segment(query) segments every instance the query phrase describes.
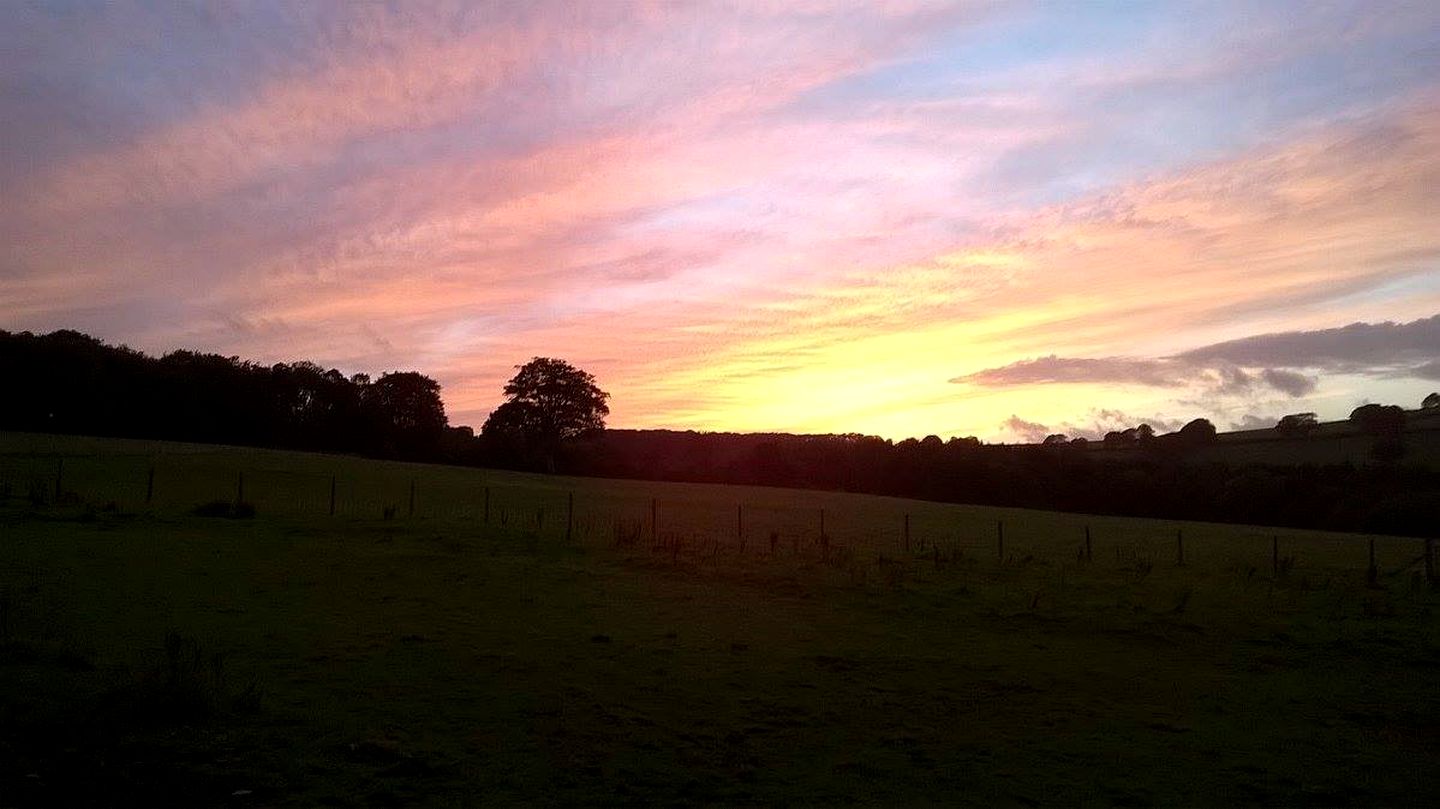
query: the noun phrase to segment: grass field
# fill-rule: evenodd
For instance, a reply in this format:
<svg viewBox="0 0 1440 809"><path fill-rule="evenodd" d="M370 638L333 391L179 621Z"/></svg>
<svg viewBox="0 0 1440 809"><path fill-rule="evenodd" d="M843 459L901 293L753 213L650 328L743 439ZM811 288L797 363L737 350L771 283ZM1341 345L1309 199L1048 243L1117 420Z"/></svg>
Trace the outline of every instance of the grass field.
<svg viewBox="0 0 1440 809"><path fill-rule="evenodd" d="M834 493L557 478L267 451L29 435L0 437L0 805L491 805L503 803L1389 805L1430 805L1440 789L1440 597L1422 581L1419 540L1376 538L1377 584L1366 585L1367 537L956 506ZM244 497L254 518L198 517L195 507Z"/></svg>

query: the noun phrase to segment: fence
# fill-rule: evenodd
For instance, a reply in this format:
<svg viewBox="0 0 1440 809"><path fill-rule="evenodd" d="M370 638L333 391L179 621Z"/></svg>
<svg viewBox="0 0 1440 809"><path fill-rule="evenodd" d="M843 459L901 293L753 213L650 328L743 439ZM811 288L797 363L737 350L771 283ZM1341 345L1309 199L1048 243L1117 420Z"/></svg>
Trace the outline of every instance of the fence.
<svg viewBox="0 0 1440 809"><path fill-rule="evenodd" d="M1238 569L1271 576L1322 570L1379 579L1414 573L1436 583L1433 541L1398 537L1378 537L964 506L794 490L562 478L248 450L215 450L145 454L0 453L0 504L7 508L71 506L177 516L218 504L243 504L261 517L348 520L406 520L444 522L478 532L524 532L540 539L647 549L680 560L725 557L813 561L858 560L869 563L903 559L1019 565L1033 562Z"/></svg>

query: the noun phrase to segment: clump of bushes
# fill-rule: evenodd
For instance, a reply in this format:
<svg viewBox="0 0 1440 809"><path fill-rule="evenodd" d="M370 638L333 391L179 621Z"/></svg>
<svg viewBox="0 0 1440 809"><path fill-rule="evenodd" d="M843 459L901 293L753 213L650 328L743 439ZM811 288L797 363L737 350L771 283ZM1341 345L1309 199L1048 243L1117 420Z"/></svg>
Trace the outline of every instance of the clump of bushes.
<svg viewBox="0 0 1440 809"><path fill-rule="evenodd" d="M254 505L248 502L235 502L219 500L214 500L203 504L195 508L193 512L196 516L207 517L237 519L249 519L254 517L256 512Z"/></svg>

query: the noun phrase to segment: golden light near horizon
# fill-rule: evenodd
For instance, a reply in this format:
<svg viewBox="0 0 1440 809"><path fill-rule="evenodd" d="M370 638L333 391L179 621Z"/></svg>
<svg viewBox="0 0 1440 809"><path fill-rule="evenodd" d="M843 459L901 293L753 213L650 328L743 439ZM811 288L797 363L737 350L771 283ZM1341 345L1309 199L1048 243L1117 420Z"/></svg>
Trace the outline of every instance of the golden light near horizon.
<svg viewBox="0 0 1440 809"><path fill-rule="evenodd" d="M20 7L0 37L0 63L14 79L0 94L1 200L0 329L75 328L155 353L185 347L272 361L309 359L351 371L417 367L441 381L453 423L481 424L514 365L532 356L562 356L596 374L612 395L613 427L973 436L1029 441L1048 430L1092 433L1119 419L1168 424L1203 415L1225 429L1307 409L1338 417L1363 400L1418 402L1440 379L1440 232L1432 224L1440 203L1440 12L1421 4L1353 9L1280 4L1104 10L944 4L826 7L469 6L451 15L418 3L390 8L280 5L271 17L256 9L230 11Z"/></svg>

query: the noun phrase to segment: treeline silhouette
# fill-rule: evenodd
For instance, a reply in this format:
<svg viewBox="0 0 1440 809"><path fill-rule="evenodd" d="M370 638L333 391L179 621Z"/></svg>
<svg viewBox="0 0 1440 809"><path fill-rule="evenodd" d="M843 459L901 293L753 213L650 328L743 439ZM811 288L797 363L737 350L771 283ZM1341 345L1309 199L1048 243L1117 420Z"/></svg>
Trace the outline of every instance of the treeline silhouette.
<svg viewBox="0 0 1440 809"><path fill-rule="evenodd" d="M387 373L374 380L360 373L349 377L306 361L265 366L231 357L180 350L155 358L125 347L113 347L80 332L64 330L45 335L0 332L0 376L7 390L0 398L0 429L26 431L160 439L363 454L376 457L439 460L447 434L447 421L436 381L416 372Z"/></svg>
<svg viewBox="0 0 1440 809"><path fill-rule="evenodd" d="M321 451L579 475L670 481L780 486L910 497L937 501L1136 516L1431 536L1440 535L1440 470L1403 464L1385 454L1365 466L1198 463L1190 453L1215 439L1212 427L1147 438L1125 451L1095 451L1081 443L1056 441L1042 445L985 445L975 438L890 440L861 435L743 434L608 430L565 443L539 467L538 455L463 427L449 427L437 382L417 372L348 376L306 361L265 366L231 357L177 350L156 359L70 330L41 335L0 332L0 376L7 384L0 402L0 430L162 439Z"/></svg>
<svg viewBox="0 0 1440 809"><path fill-rule="evenodd" d="M1440 537L1440 471L1424 466L1382 462L1360 465L1237 464L1193 461L1193 453L1205 446L1170 434L1129 451L1099 450L1081 445L986 445L973 438L942 440L934 436L897 442L865 435L710 434L681 432L608 430L586 442L572 445L559 461L559 470L570 474L691 482L761 485L856 492L948 502L1103 514Z"/></svg>

